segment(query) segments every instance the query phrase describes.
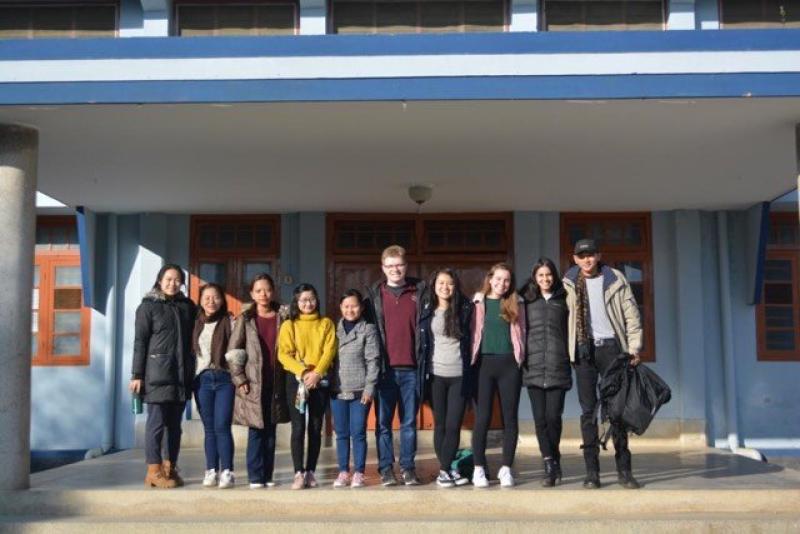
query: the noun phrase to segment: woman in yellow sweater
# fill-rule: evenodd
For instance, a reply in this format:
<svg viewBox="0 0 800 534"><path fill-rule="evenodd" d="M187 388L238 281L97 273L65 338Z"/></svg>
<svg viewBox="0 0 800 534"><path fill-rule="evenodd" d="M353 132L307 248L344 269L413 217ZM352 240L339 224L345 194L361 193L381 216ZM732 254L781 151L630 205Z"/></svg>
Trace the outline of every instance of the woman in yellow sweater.
<svg viewBox="0 0 800 534"><path fill-rule="evenodd" d="M326 375L336 354L336 339L334 323L328 317L320 317L318 293L311 284L300 284L294 290L288 320L281 324L278 340L278 358L287 373L286 378L287 397L291 419L291 450L295 473L292 489L313 488L318 486L314 475L321 445L321 434L324 416L329 398ZM306 426L308 426L308 450L305 465L303 461ZM306 412L308 412L308 425L306 425Z"/></svg>

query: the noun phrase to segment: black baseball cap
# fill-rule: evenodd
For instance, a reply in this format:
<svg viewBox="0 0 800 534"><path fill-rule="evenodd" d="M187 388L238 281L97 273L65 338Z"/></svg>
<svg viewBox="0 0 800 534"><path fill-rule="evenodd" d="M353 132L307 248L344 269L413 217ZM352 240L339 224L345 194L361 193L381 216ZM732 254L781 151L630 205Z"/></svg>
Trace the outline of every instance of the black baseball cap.
<svg viewBox="0 0 800 534"><path fill-rule="evenodd" d="M593 239L581 239L576 242L574 248L574 255L577 255L585 253L590 254L594 254L598 252L598 247L596 241Z"/></svg>

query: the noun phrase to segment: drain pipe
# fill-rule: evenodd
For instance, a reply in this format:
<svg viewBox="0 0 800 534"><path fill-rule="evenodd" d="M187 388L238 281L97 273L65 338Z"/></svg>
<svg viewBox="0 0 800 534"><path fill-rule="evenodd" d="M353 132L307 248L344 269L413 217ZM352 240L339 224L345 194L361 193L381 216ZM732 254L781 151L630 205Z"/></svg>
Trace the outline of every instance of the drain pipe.
<svg viewBox="0 0 800 534"><path fill-rule="evenodd" d="M723 211L717 211L718 264L718 274L720 291L719 300L720 308L725 388L725 395L728 445L732 453L760 461L766 461L765 457L756 449L745 448L740 446L743 442L738 430L738 407L734 344L733 324L730 291L730 258L728 246L728 236L727 213Z"/></svg>
<svg viewBox="0 0 800 534"><path fill-rule="evenodd" d="M110 284L106 308L106 327L105 378L106 415L102 447L104 454L114 447L115 443L116 419L117 368L116 364L117 340L117 305L118 283L118 237L117 218L116 214L110 214L108 222L108 252L107 271Z"/></svg>

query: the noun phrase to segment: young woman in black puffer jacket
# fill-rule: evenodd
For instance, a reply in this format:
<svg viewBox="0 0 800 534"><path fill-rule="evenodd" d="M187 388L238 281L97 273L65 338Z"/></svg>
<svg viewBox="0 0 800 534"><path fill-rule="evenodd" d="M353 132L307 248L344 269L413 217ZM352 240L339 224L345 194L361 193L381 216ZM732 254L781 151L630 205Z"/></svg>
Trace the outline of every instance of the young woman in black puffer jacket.
<svg viewBox="0 0 800 534"><path fill-rule="evenodd" d="M566 392L573 386L567 339L568 310L566 302L566 294L554 263L549 258L540 258L532 268L531 280L519 291L525 302L526 331L525 336L526 357L523 366L523 385L527 387L535 423L537 439L544 462L545 474L542 485L549 488L561 481L560 453L559 447L562 428L562 417Z"/></svg>
<svg viewBox="0 0 800 534"><path fill-rule="evenodd" d="M176 465L180 448L182 416L186 401L190 400L195 372L195 359L192 348L192 334L197 313L195 304L185 296L181 289L185 284L183 271L179 265L167 264L161 268L152 289L143 299L136 312L134 349L131 381L129 387L132 393L141 395L148 408L145 430L145 452L148 468L145 484L150 487L169 488L183 485L183 481L177 473ZM165 429L167 434L167 448L168 458L162 459L161 444Z"/></svg>

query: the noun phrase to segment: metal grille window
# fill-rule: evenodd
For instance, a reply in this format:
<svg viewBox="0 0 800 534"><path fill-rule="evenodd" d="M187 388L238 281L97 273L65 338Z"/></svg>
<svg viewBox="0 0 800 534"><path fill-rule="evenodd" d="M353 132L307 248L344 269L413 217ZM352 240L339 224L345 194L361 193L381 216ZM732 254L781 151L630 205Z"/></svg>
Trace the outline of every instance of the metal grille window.
<svg viewBox="0 0 800 534"><path fill-rule="evenodd" d="M720 0L721 23L723 28L795 28L800 27L800 0Z"/></svg>
<svg viewBox="0 0 800 534"><path fill-rule="evenodd" d="M69 38L115 37L118 17L116 4L46 4L38 5L0 4L0 39Z"/></svg>
<svg viewBox="0 0 800 534"><path fill-rule="evenodd" d="M770 229L767 252L764 264L762 300L757 307L758 360L777 361L800 361L800 292L799 279L800 257L800 239L798 239L798 219L796 213L773 213L770 217Z"/></svg>
<svg viewBox="0 0 800 534"><path fill-rule="evenodd" d="M544 0L544 28L549 31L592 31L653 30L665 30L665 12L664 3L660 1L644 0L628 0L616 1L594 0Z"/></svg>
<svg viewBox="0 0 800 534"><path fill-rule="evenodd" d="M351 254L355 253L362 254L380 254L382 250L388 246L395 244L401 245L408 251L412 251L416 248L415 229L415 224L413 220L383 221L337 220L334 225L333 233L335 240L333 249L335 253Z"/></svg>
<svg viewBox="0 0 800 534"><path fill-rule="evenodd" d="M424 222L424 252L505 252L508 248L505 220L444 220L429 220Z"/></svg>
<svg viewBox="0 0 800 534"><path fill-rule="evenodd" d="M176 36L245 36L274 35L292 35L296 33L298 12L296 2L227 3L223 4L182 2L175 5L175 16Z"/></svg>
<svg viewBox="0 0 800 534"><path fill-rule="evenodd" d="M644 332L644 346L641 356L644 361L655 361L653 281L652 268L652 249L650 235L650 214L627 214L603 213L601 214L563 214L561 234L562 268L565 269L572 264L572 254L574 243L582 238L593 238L598 242L604 263L622 272L628 280L637 302Z"/></svg>
<svg viewBox="0 0 800 534"><path fill-rule="evenodd" d="M507 3L503 0L455 0L433 1L395 0L331 0L332 33L450 33L477 32L500 32L505 30L507 23Z"/></svg>

